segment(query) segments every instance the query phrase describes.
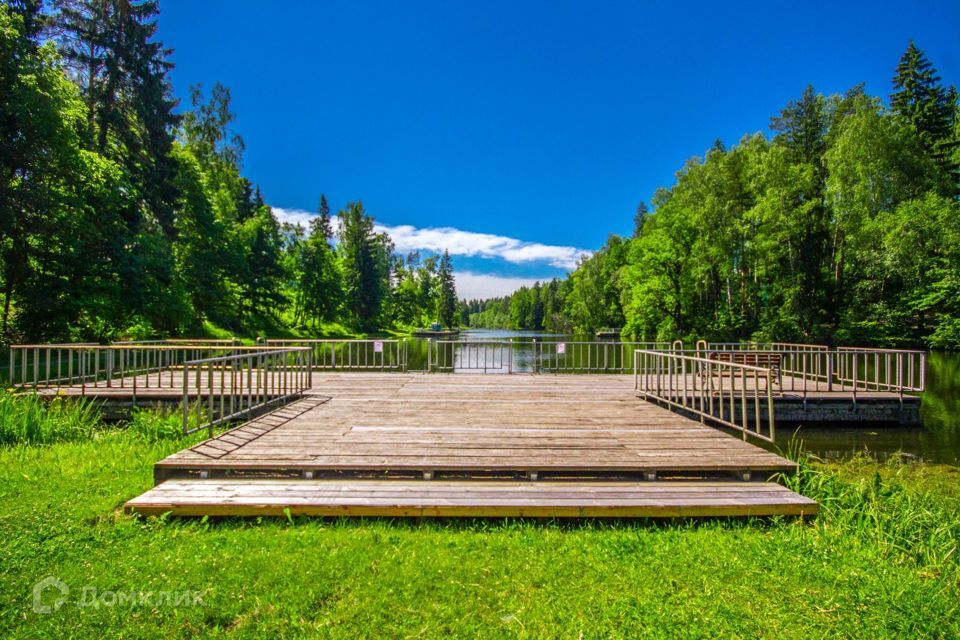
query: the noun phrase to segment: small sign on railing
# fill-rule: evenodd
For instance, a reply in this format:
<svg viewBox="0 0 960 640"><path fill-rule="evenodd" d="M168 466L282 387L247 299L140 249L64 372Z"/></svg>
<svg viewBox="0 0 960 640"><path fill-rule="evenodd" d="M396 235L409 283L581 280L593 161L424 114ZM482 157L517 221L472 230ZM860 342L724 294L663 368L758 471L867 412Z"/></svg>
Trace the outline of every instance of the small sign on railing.
<svg viewBox="0 0 960 640"><path fill-rule="evenodd" d="M556 353L559 355L564 355L566 350L565 348L566 344L562 342L558 342L556 346Z"/></svg>
<svg viewBox="0 0 960 640"><path fill-rule="evenodd" d="M382 353L383 351L383 345L384 345L383 341L374 341L373 344L373 349L374 353Z"/></svg>

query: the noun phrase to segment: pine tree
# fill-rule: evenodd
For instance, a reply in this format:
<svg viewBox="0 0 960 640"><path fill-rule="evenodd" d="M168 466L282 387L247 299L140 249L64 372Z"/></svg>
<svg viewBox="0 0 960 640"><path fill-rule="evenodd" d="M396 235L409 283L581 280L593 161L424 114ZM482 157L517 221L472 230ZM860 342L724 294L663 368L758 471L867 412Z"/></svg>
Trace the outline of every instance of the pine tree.
<svg viewBox="0 0 960 640"><path fill-rule="evenodd" d="M374 328L379 320L384 301L389 290L390 266L389 257L391 253L387 237L375 233L373 219L365 213L361 201L347 205L338 215L340 222L338 252L340 257L345 309L362 329Z"/></svg>
<svg viewBox="0 0 960 640"><path fill-rule="evenodd" d="M821 164L821 158L826 146L825 138L828 125L828 120L825 113L823 96L816 94L813 87L808 84L799 100L789 102L778 117L771 118L771 128L777 133L776 140L790 150L794 160L817 166Z"/></svg>
<svg viewBox="0 0 960 640"><path fill-rule="evenodd" d="M330 209L325 194L321 194L318 207L318 216L317 221L319 225L319 229L328 242L333 239L333 233L331 221L331 216Z"/></svg>
<svg viewBox="0 0 960 640"><path fill-rule="evenodd" d="M333 250L329 243L329 210L326 206L326 199L321 195L319 210L319 216L311 220L309 234L301 249L300 279L298 285L302 315L311 321L314 326L319 322L333 320L336 316L342 297L340 276L334 257Z"/></svg>
<svg viewBox="0 0 960 640"><path fill-rule="evenodd" d="M952 182L955 189L957 166L951 156L958 143L954 130L957 107L957 93L954 87L946 88L942 85L940 76L922 51L911 41L899 62L893 81L894 91L890 97L892 111L911 125L926 150L946 172L953 174Z"/></svg>
<svg viewBox="0 0 960 640"><path fill-rule="evenodd" d="M167 59L172 52L155 39L159 9L156 0L57 0L54 4L57 11L51 29L59 44L61 52L79 85L88 108L89 146L101 154L122 164L130 174L148 206L148 211L168 234L172 230L174 202L177 196L173 185L177 168L170 154L178 118L173 112L175 104L167 76L173 65ZM131 223L139 222L138 212L132 211L127 213Z"/></svg>
<svg viewBox="0 0 960 640"><path fill-rule="evenodd" d="M276 317L278 309L286 303L281 284L284 276L282 265L282 240L280 236L280 226L270 207L262 203L262 199L255 195L252 208L253 214L250 218L244 221L239 230L241 240L245 249L239 283L247 312L255 315Z"/></svg>
<svg viewBox="0 0 960 640"><path fill-rule="evenodd" d="M634 218L634 229L632 237L637 238L642 234L642 230L648 214L648 208L645 202L641 200L637 207Z"/></svg>
<svg viewBox="0 0 960 640"><path fill-rule="evenodd" d="M456 318L456 306L457 302L452 262L448 251L445 250L440 260L437 274L438 278L437 295L437 317L440 323L447 327L454 326Z"/></svg>

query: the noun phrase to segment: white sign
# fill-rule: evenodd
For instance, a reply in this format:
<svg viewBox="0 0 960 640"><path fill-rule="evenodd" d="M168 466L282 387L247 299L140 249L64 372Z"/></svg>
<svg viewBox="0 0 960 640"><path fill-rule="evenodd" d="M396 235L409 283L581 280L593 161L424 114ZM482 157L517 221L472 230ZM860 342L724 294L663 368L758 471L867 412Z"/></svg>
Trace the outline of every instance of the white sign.
<svg viewBox="0 0 960 640"><path fill-rule="evenodd" d="M557 343L556 347L556 351L558 355L564 355L565 353L565 343L559 342L561 343Z"/></svg>
<svg viewBox="0 0 960 640"><path fill-rule="evenodd" d="M375 353L382 353L383 351L383 341L374 341L373 345L373 349Z"/></svg>

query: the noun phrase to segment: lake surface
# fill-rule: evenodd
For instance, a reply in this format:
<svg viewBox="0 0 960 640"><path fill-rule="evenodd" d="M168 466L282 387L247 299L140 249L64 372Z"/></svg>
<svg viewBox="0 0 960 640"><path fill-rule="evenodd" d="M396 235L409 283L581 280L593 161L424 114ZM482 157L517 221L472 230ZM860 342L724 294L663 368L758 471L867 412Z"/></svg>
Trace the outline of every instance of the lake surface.
<svg viewBox="0 0 960 640"><path fill-rule="evenodd" d="M778 445L782 448L789 446L792 440L798 440L803 448L824 459L841 460L863 452L882 460L896 454L900 454L939 463L960 464L960 353L930 352L927 359L927 390L923 397L921 411L923 426L917 427L883 426L804 426L778 429ZM533 367L533 353L532 342L556 342L593 341L593 336L577 336L539 332L473 329L462 332L458 341L513 341L513 355L512 370L517 371L531 371ZM411 369L424 369L426 364L426 340L415 339L409 342L409 361Z"/></svg>

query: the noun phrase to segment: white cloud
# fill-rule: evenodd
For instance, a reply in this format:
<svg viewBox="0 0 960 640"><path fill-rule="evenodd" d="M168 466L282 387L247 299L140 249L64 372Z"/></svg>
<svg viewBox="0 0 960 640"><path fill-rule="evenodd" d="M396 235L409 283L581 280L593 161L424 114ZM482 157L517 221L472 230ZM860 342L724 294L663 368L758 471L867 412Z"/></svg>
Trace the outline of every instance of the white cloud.
<svg viewBox="0 0 960 640"><path fill-rule="evenodd" d="M448 250L453 256L500 258L515 264L544 262L553 267L569 270L574 270L581 255L591 255L592 251L569 246L550 245L534 242L527 242L504 236L466 231L450 227L419 228L408 225L389 226L377 224L375 230L389 234L399 253L423 250L438 253ZM273 211L280 221L306 225L316 214L304 210L273 207Z"/></svg>
<svg viewBox="0 0 960 640"><path fill-rule="evenodd" d="M539 280L535 278L509 277L468 272L456 272L455 278L458 297L462 299L486 299L508 295L524 286L531 287ZM541 277L540 282L545 281Z"/></svg>
<svg viewBox="0 0 960 640"><path fill-rule="evenodd" d="M316 213L312 213L304 210L296 209L288 209L277 207L270 207L279 222L284 223L298 224L307 229L309 220L316 217Z"/></svg>

